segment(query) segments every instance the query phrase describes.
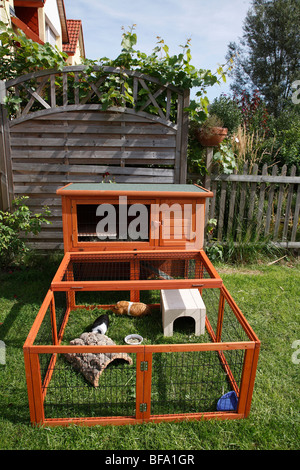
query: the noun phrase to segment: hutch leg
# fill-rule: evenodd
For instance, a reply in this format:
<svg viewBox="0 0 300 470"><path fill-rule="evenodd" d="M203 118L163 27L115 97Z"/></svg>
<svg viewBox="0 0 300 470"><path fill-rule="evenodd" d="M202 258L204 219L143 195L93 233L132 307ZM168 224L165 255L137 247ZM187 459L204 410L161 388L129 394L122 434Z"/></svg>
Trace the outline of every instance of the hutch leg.
<svg viewBox="0 0 300 470"><path fill-rule="evenodd" d="M30 420L33 423L37 423L35 406L34 400L34 397L32 379L32 374L29 349L28 347L23 349L24 359L25 370L27 386L28 400L29 404Z"/></svg>
<svg viewBox="0 0 300 470"><path fill-rule="evenodd" d="M252 364L248 381L247 399L245 405L245 410L244 412L246 419L249 415L250 411L253 392L255 380L258 361L260 347L260 343L258 343L253 351L252 362Z"/></svg>
<svg viewBox="0 0 300 470"><path fill-rule="evenodd" d="M28 384L30 380L30 387L28 391L30 414L31 422L34 424L43 424L45 419L43 401L41 380L41 376L39 359L39 355L36 353L30 353L29 350L25 352L25 364L30 364L30 378L27 382Z"/></svg>
<svg viewBox="0 0 300 470"><path fill-rule="evenodd" d="M249 397L250 387L250 381L252 372L252 368L254 355L254 349L249 349L245 351L245 355L243 369L240 389L238 405L238 413L243 414L246 418L247 404L249 408L252 396L251 392Z"/></svg>

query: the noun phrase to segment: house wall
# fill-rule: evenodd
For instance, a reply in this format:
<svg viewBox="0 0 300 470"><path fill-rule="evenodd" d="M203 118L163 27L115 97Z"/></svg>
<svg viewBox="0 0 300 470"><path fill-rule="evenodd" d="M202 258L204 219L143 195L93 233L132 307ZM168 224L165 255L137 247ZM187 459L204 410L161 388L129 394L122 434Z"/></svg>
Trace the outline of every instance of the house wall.
<svg viewBox="0 0 300 470"><path fill-rule="evenodd" d="M48 39L46 33L47 24L48 24L52 31L55 33L56 37L56 44L57 46L61 51L62 47L62 33L61 26L57 4L56 0L47 0L43 9L44 16L45 34L45 41L49 40Z"/></svg>
<svg viewBox="0 0 300 470"><path fill-rule="evenodd" d="M10 26L11 26L10 15L10 5L13 9L14 3L14 1L12 0L0 0L0 21L1 21Z"/></svg>
<svg viewBox="0 0 300 470"><path fill-rule="evenodd" d="M16 6L15 8L15 12L18 18L24 22L33 32L41 38L40 34L39 19L38 8L30 7L22 7Z"/></svg>
<svg viewBox="0 0 300 470"><path fill-rule="evenodd" d="M26 35L36 42L41 43L49 42L53 47L56 46L61 52L63 49L64 25L62 26L57 0L47 0L43 7L29 7L14 5L14 0L0 0L0 20L10 27L12 26L15 30L20 29L24 31ZM85 55L82 36L80 37L77 45L77 49L74 55L69 57L67 61L67 65L74 65L81 64L81 57ZM16 16L12 22L10 8L10 6L15 12Z"/></svg>
<svg viewBox="0 0 300 470"><path fill-rule="evenodd" d="M80 41L78 40L76 48L76 51L74 55L68 57L68 58L66 61L67 65L78 65L82 63L81 57L84 55L81 47L80 46Z"/></svg>

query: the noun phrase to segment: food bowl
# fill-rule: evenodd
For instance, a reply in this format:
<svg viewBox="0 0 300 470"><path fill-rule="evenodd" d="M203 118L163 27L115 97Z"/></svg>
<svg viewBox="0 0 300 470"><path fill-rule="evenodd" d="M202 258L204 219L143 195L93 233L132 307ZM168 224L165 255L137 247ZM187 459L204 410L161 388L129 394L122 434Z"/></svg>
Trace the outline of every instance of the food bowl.
<svg viewBox="0 0 300 470"><path fill-rule="evenodd" d="M124 340L126 344L132 345L141 344L143 340L143 337L137 334L129 334L131 335L127 335Z"/></svg>

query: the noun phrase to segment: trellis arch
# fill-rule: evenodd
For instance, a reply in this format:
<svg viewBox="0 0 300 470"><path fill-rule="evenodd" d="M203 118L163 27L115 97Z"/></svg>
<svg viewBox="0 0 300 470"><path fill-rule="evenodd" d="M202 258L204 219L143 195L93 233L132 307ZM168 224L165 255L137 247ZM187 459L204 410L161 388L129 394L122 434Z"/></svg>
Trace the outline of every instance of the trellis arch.
<svg viewBox="0 0 300 470"><path fill-rule="evenodd" d="M13 198L22 195L29 196L28 204L33 211L39 211L42 205L47 204L52 211L51 226L42 231L35 246L42 249L46 246L61 247L61 221L60 202L56 195L56 189L70 182L100 182L105 178L119 182L139 182L186 183L188 119L185 109L189 104L189 90L181 90L169 83L162 83L156 78L131 70L124 70L120 68L95 66L91 68L82 65L66 67L61 70L45 70L25 75L0 84L1 108L1 134L2 140L0 160L2 208L9 207ZM12 97L16 104L9 118L3 104L5 95ZM132 101L125 100L128 87L131 91ZM108 107L105 99L110 92L112 101Z"/></svg>

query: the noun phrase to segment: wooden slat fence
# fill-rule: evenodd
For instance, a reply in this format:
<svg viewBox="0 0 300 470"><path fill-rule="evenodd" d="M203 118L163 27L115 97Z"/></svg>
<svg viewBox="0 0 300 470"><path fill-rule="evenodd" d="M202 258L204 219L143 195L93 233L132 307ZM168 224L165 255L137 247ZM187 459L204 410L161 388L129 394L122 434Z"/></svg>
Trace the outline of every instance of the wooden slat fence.
<svg viewBox="0 0 300 470"><path fill-rule="evenodd" d="M249 242L255 242L262 240L271 241L282 247L293 248L300 248L300 176L296 176L296 167L292 166L289 170L285 164L280 170L276 164L271 169L265 164L260 171L255 163L250 170L246 162L241 173L235 172L229 175L221 174L211 174L208 179L210 188L214 193L214 197L209 204L206 216L207 221L211 219L217 219L217 225L213 235L218 241Z"/></svg>
<svg viewBox="0 0 300 470"><path fill-rule="evenodd" d="M84 66L65 67L62 71L45 70L0 83L0 209L10 207L12 199L17 196L25 195L29 196L28 206L35 212L39 212L44 204L52 210L51 225L44 228L33 246L37 248L62 248L61 203L55 192L58 188L70 182L102 182L104 173L109 173L106 179L118 182L142 182L185 183L188 127L188 117L184 109L189 105L189 90L181 90L170 84L161 84L157 78L130 71L107 67L94 67L92 72L88 74ZM114 106L105 107L103 100L112 83L119 88L120 95L115 98ZM5 95L19 98L20 102L8 120L6 108L3 104ZM125 87L124 79L133 92L133 104L124 100Z"/></svg>

